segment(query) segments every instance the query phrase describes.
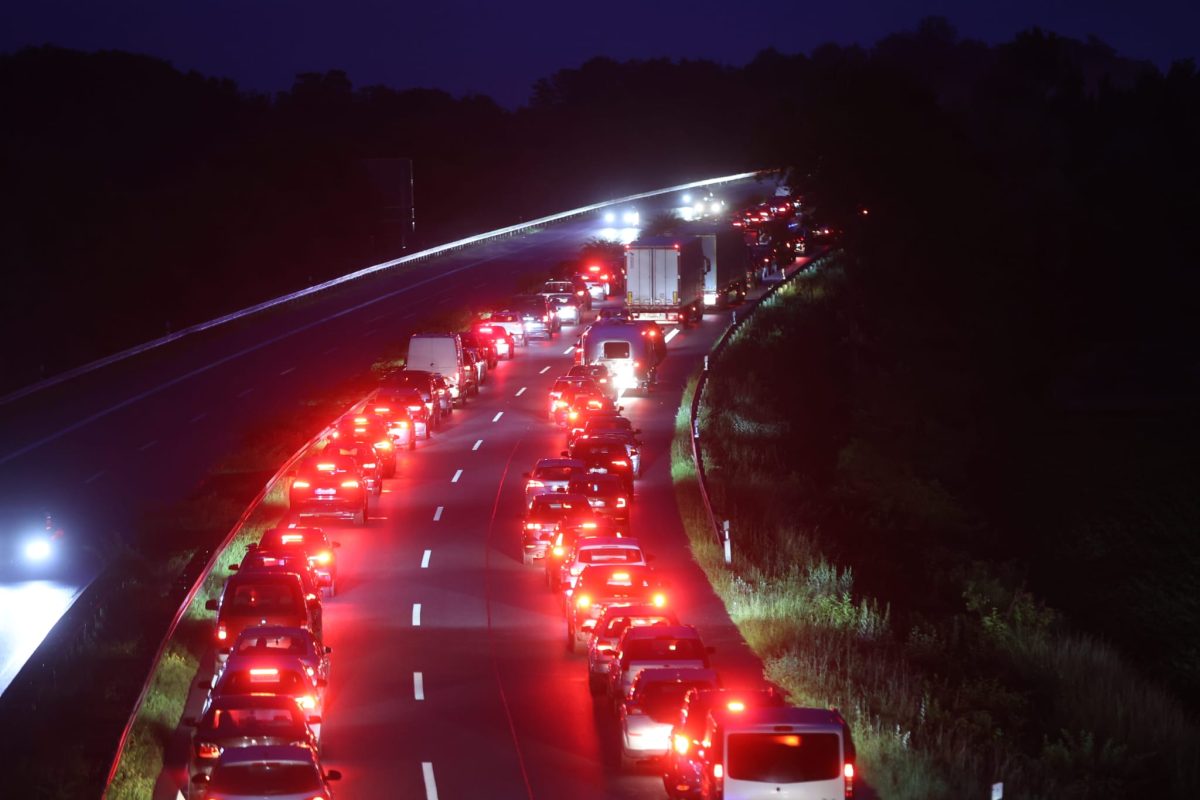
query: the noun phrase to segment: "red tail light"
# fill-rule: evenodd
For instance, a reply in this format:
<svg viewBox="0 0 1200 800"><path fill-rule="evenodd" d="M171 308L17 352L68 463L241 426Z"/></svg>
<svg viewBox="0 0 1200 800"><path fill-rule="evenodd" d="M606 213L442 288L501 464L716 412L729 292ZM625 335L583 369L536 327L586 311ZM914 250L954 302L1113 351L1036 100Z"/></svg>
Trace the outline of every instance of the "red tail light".
<svg viewBox="0 0 1200 800"><path fill-rule="evenodd" d="M628 466L628 462L622 459L618 459L611 462L614 466L619 466L623 467Z"/></svg>
<svg viewBox="0 0 1200 800"><path fill-rule="evenodd" d="M359 488L360 484L357 480L346 480L341 483L341 488L351 489L355 489Z"/></svg>
<svg viewBox="0 0 1200 800"><path fill-rule="evenodd" d="M310 488L310 483L305 480L295 480L293 483L293 488Z"/></svg>
<svg viewBox="0 0 1200 800"><path fill-rule="evenodd" d="M306 695L295 698L297 703L302 709L308 710L312 710L316 708L316 699L310 695Z"/></svg>
<svg viewBox="0 0 1200 800"><path fill-rule="evenodd" d="M616 501L616 508L623 508L627 507L627 499L624 497L618 497Z"/></svg>
<svg viewBox="0 0 1200 800"><path fill-rule="evenodd" d="M852 763L847 762L844 766L843 772L845 781L845 798L853 798L853 782L855 773L855 769Z"/></svg>
<svg viewBox="0 0 1200 800"><path fill-rule="evenodd" d="M315 556L313 560L322 565L328 565L332 559L332 553L329 551L322 551Z"/></svg>
<svg viewBox="0 0 1200 800"><path fill-rule="evenodd" d="M215 744L204 742L198 742L195 749L197 757L201 759L215 759L219 757L221 753L221 748Z"/></svg>
<svg viewBox="0 0 1200 800"><path fill-rule="evenodd" d="M537 488L544 488L544 482L537 480L529 480L526 485L526 489Z"/></svg>
<svg viewBox="0 0 1200 800"><path fill-rule="evenodd" d="M228 636L228 632L226 626L223 624L219 624L217 628L216 637L218 641L226 641Z"/></svg>
<svg viewBox="0 0 1200 800"><path fill-rule="evenodd" d="M363 465L365 469L372 470L376 468L378 464L374 463L368 463Z"/></svg>
<svg viewBox="0 0 1200 800"><path fill-rule="evenodd" d="M577 598L576 603L578 608L586 608L590 606L591 600L589 596L585 595L581 595Z"/></svg>

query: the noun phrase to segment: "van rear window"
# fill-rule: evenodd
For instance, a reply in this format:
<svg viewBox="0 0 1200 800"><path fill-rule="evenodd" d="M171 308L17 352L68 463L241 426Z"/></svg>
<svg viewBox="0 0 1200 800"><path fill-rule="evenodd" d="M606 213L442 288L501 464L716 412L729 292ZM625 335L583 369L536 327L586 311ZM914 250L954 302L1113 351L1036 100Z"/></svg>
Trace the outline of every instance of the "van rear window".
<svg viewBox="0 0 1200 800"><path fill-rule="evenodd" d="M831 780L841 777L840 737L833 733L736 733L728 735L728 779L783 784Z"/></svg>
<svg viewBox="0 0 1200 800"><path fill-rule="evenodd" d="M624 341L607 341L603 343L603 357L610 359L626 359L630 357L631 353L631 348L629 343Z"/></svg>

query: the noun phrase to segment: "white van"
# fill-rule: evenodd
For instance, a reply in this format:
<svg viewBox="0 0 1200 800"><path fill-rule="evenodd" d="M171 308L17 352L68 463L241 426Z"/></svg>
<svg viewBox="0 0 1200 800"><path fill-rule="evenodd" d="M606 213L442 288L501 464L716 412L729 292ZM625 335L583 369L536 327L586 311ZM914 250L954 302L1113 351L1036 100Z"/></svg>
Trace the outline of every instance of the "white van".
<svg viewBox="0 0 1200 800"><path fill-rule="evenodd" d="M406 364L406 368L441 374L445 379L450 390L451 396L461 407L466 403L469 380L464 371L475 368L467 364L461 339L457 333L421 333L412 335L409 342Z"/></svg>
<svg viewBox="0 0 1200 800"><path fill-rule="evenodd" d="M825 709L776 707L735 709L723 707L710 711L703 740L704 750L700 797L707 800L842 800L853 796L854 750L847 723L837 711Z"/></svg>
<svg viewBox="0 0 1200 800"><path fill-rule="evenodd" d="M652 321L633 321L617 319L608 319L595 322L581 335L577 363L606 366L618 390L647 389L655 382L656 370L666 354L666 347L661 329Z"/></svg>

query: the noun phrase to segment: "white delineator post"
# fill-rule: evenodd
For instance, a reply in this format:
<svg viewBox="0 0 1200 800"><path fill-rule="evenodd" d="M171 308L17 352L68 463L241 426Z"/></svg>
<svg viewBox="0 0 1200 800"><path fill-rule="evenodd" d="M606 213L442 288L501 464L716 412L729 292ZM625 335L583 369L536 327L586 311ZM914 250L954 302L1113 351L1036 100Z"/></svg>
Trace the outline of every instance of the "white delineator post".
<svg viewBox="0 0 1200 800"><path fill-rule="evenodd" d="M726 519L723 523L723 538L724 558L726 565L731 565L732 558L730 532L730 521Z"/></svg>

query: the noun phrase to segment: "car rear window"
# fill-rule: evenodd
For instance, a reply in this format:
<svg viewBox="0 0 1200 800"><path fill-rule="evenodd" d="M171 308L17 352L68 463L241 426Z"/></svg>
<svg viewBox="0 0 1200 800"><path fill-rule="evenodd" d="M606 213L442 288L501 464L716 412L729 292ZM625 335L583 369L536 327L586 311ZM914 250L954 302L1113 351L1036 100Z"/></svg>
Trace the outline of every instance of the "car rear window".
<svg viewBox="0 0 1200 800"><path fill-rule="evenodd" d="M204 726L219 735L236 735L241 732L251 729L262 732L294 732L301 737L306 723L298 708L293 709L261 707L250 708L219 708L211 711Z"/></svg>
<svg viewBox="0 0 1200 800"><path fill-rule="evenodd" d="M669 624L669 620L664 617L614 617L608 621L602 635L607 636L618 636L626 627L642 627L657 624Z"/></svg>
<svg viewBox="0 0 1200 800"><path fill-rule="evenodd" d="M285 584L273 583L253 583L236 586L232 595L223 606L222 610L237 615L248 615L282 613L299 613L303 605L296 589Z"/></svg>
<svg viewBox="0 0 1200 800"><path fill-rule="evenodd" d="M647 660L700 660L704 658L705 652L702 644L698 639L690 638L666 638L638 639L627 643L624 654L632 661Z"/></svg>
<svg viewBox="0 0 1200 800"><path fill-rule="evenodd" d="M682 706L684 697L691 688L713 688L711 684L706 681L701 682L655 682L646 687L642 695L641 702L642 707L653 720L660 723L673 722L677 719Z"/></svg>
<svg viewBox="0 0 1200 800"><path fill-rule="evenodd" d="M603 343L603 357L611 359L622 359L629 358L631 353L631 348L629 342L619 341L608 341Z"/></svg>
<svg viewBox="0 0 1200 800"><path fill-rule="evenodd" d="M208 789L213 793L227 793L233 795L272 796L320 791L323 787L313 765L284 763L258 763L221 766L214 770Z"/></svg>
<svg viewBox="0 0 1200 800"><path fill-rule="evenodd" d="M252 693L296 695L309 688L298 673L292 670L283 670L263 668L240 669L230 674L228 680L222 684L222 692L230 694L248 694Z"/></svg>
<svg viewBox="0 0 1200 800"><path fill-rule="evenodd" d="M577 560L581 563L590 564L617 563L641 563L643 559L640 549L634 548L607 547L581 549Z"/></svg>
<svg viewBox="0 0 1200 800"><path fill-rule="evenodd" d="M728 736L728 778L759 782L783 784L837 779L841 773L839 735L832 733L733 733Z"/></svg>
<svg viewBox="0 0 1200 800"><path fill-rule="evenodd" d="M576 472L576 468L559 466L560 467L544 467L537 470L536 477L541 480L559 481L563 481L567 480Z"/></svg>
<svg viewBox="0 0 1200 800"><path fill-rule="evenodd" d="M263 654L293 655L302 656L307 653L307 642L298 636L284 634L282 635L263 635L243 638L239 642L235 651L239 654L256 652Z"/></svg>

